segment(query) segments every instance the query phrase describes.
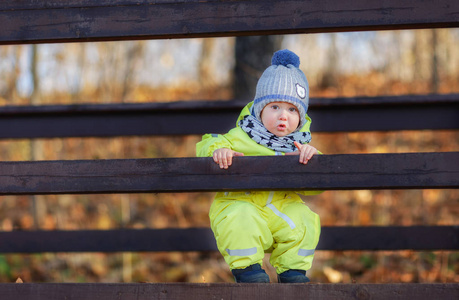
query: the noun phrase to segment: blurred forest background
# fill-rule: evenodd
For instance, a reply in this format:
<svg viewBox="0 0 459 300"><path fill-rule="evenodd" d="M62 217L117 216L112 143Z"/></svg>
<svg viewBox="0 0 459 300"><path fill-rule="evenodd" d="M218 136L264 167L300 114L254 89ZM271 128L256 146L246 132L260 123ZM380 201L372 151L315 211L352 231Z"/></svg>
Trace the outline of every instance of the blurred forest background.
<svg viewBox="0 0 459 300"><path fill-rule="evenodd" d="M256 54L245 62L236 61L236 52L249 53L249 49L238 47L238 38L193 39L38 45L0 46L0 105L160 102L187 100L230 100L236 98L250 100L253 95L237 92L245 82L252 86L268 63L261 69L252 68L249 62L260 58ZM312 97L363 96L442 93L459 93L459 29L436 29L294 35L245 38L255 45L267 40L277 49L288 48L300 56L302 69L308 78ZM0 196L0 231L23 230L60 230L130 228L209 227L208 210L214 193L173 193L167 194L77 195L42 196ZM56 253L48 253L28 255L10 254L0 255L0 282L13 282L19 277L26 282L232 282L233 278L219 253ZM323 226L354 225L458 225L459 203L459 190L397 190L361 191L328 191L317 196L304 198L308 205L320 215ZM459 253L452 251L419 252L409 251L380 252L352 251L335 252L319 251L309 275L313 282L377 282L459 282ZM36 160L115 159L172 157L193 157L200 136L171 137L67 138L0 141L0 159L7 161ZM459 151L459 131L415 131L354 133L313 133L312 144L326 154L361 153ZM238 67L252 74L252 80L235 76ZM266 268L274 281L275 272L267 262Z"/></svg>

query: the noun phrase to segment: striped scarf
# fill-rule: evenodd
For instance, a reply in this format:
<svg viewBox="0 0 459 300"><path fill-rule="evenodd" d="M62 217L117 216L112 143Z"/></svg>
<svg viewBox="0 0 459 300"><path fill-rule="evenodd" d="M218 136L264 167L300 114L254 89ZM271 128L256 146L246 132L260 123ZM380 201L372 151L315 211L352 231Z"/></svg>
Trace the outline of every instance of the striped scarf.
<svg viewBox="0 0 459 300"><path fill-rule="evenodd" d="M311 136L310 132L294 132L288 135L283 137L279 137L273 134L266 129L264 125L253 116L251 115L246 115L239 123L240 128L247 133L249 137L257 143L268 148L278 152L293 152L297 150L296 146L294 144L295 140L296 141L301 144L305 144L311 142Z"/></svg>

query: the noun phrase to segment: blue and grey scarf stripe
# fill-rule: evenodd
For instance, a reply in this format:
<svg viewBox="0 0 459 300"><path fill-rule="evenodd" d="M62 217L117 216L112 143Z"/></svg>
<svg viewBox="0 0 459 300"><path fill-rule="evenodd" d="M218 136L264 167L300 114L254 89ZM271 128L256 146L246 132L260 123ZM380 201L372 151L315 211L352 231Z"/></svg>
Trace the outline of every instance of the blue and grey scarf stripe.
<svg viewBox="0 0 459 300"><path fill-rule="evenodd" d="M252 115L246 115L239 123L240 128L254 141L259 144L275 151L284 152L293 152L297 150L297 149L294 143L296 141L301 144L305 144L311 142L311 136L310 132L294 132L288 135L283 137L279 137L273 134L267 130L265 126Z"/></svg>

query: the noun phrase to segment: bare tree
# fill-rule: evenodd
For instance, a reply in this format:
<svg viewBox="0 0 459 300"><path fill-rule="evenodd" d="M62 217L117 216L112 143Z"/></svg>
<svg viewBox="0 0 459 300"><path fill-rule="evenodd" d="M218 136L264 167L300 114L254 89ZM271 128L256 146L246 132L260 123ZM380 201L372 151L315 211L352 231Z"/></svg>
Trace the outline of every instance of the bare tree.
<svg viewBox="0 0 459 300"><path fill-rule="evenodd" d="M213 51L215 47L215 40L207 38L202 41L203 42L200 61L199 64L199 76L201 85L205 88L212 88L215 84L212 74L212 61L211 56Z"/></svg>
<svg viewBox="0 0 459 300"><path fill-rule="evenodd" d="M18 95L17 84L20 73L20 68L19 63L22 50L25 46L12 46L11 49L13 53L9 58L12 65L12 69L10 73L6 78L6 87L5 98L12 104L14 100Z"/></svg>
<svg viewBox="0 0 459 300"><path fill-rule="evenodd" d="M431 48L432 53L431 70L431 92L434 93L438 93L439 91L439 70L438 49L438 31L437 29L433 29L431 30L432 38L431 36L432 42L431 41L432 50Z"/></svg>
<svg viewBox="0 0 459 300"><path fill-rule="evenodd" d="M336 44L337 34L333 32L330 36L330 46L327 52L327 58L325 64L325 66L320 83L320 88L325 89L331 87L337 87L338 85L337 73L338 57L339 56L338 49Z"/></svg>
<svg viewBox="0 0 459 300"><path fill-rule="evenodd" d="M145 49L145 41L137 41L131 43L127 46L127 50L125 55L124 73L124 78L122 79L121 90L120 95L121 93L121 101L124 102L126 101L126 98L132 90L134 85L135 77L135 73L137 72L139 64L142 59L144 55Z"/></svg>

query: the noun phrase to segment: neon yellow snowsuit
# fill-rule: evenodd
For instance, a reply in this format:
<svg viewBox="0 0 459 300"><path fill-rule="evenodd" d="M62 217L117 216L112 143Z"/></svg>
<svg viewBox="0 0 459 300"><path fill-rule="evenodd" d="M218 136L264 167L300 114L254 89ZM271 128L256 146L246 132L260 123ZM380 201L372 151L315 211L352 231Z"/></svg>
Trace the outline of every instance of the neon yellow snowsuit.
<svg viewBox="0 0 459 300"><path fill-rule="evenodd" d="M311 268L314 252L320 236L320 221L318 215L310 210L304 203L297 193L305 195L313 195L320 192L314 191L253 191L249 192L218 192L211 206L209 214L212 230L215 236L218 248L231 270L244 268L257 263L261 265L265 252L271 252L270 263L275 267L278 274L291 269L307 270ZM276 155L275 151L258 144L254 141L237 125L226 134L222 135L205 134L201 142L197 143L196 150L198 157L211 157L215 149L228 148L248 156L259 156ZM249 113L253 102L250 102L242 111L236 123ZM308 121L300 131L309 131L311 119L307 116Z"/></svg>

